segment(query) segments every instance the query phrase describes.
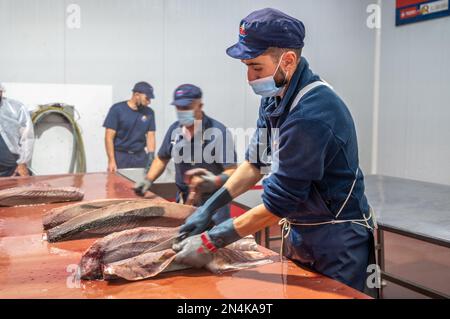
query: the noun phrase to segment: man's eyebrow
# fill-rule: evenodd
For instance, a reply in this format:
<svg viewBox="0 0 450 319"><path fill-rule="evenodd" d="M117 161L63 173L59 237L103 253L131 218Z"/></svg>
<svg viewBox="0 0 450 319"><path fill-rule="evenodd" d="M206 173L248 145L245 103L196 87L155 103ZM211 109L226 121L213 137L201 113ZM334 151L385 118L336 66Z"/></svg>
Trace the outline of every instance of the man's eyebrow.
<svg viewBox="0 0 450 319"><path fill-rule="evenodd" d="M262 63L255 62L247 63L245 61L241 61L248 66L255 66L262 65Z"/></svg>

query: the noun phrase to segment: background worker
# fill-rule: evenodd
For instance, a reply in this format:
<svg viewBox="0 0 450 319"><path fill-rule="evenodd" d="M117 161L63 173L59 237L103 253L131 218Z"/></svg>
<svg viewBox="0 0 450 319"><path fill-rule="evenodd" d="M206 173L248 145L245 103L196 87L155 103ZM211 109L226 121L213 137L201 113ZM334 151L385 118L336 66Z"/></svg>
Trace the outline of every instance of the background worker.
<svg viewBox="0 0 450 319"><path fill-rule="evenodd" d="M103 125L106 129L105 134L105 144L108 160L108 172L114 172L118 169L125 168L149 168L154 159L155 145L155 116L154 112L149 106L154 98L153 87L149 84L145 82L139 82L134 87L132 96L130 100L114 104L110 109Z"/></svg>
<svg viewBox="0 0 450 319"><path fill-rule="evenodd" d="M30 115L26 107L18 101L5 97L5 87L0 83L0 177L21 176L29 176L30 174L27 164L31 161L34 143L34 130Z"/></svg>
<svg viewBox="0 0 450 319"><path fill-rule="evenodd" d="M138 183L135 187L136 192L142 196L149 190L152 184L163 172L171 158L175 163L175 174L177 189L177 202L199 205L203 204L213 193L223 185L236 168L236 154L233 139L230 133L222 123L206 115L203 110L202 93L200 88L191 84L185 84L178 87L174 93L174 99L172 103L175 107L178 120L171 125L166 133L160 149L144 181ZM225 205L218 210L217 215L213 218L214 222L222 221L230 217L230 210L229 205Z"/></svg>

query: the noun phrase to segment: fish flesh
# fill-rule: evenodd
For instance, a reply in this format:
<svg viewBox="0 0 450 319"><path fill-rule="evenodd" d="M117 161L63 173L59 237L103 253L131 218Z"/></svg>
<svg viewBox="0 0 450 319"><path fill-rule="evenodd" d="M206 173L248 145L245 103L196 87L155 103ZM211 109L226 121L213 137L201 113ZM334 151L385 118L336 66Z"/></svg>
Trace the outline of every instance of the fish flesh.
<svg viewBox="0 0 450 319"><path fill-rule="evenodd" d="M114 233L98 240L89 248L85 252L82 257L80 263L81 279L102 279L103 275L102 270L103 265L134 257L141 254L160 243L177 235L179 230L179 227L141 227Z"/></svg>
<svg viewBox="0 0 450 319"><path fill-rule="evenodd" d="M78 188L72 187L56 187L31 185L33 186L16 187L0 190L0 206L12 207L15 206L30 205L54 203L74 201L79 201L83 199L84 195L83 191Z"/></svg>
<svg viewBox="0 0 450 319"><path fill-rule="evenodd" d="M142 254L132 258L105 265L103 271L103 277L107 280L112 280L122 278L131 281L135 281L150 278L155 276L162 272L172 263L176 256L176 252L171 249L167 249L157 252L151 252Z"/></svg>
<svg viewBox="0 0 450 319"><path fill-rule="evenodd" d="M84 213L48 230L44 236L49 242L55 242L60 241L102 236L127 229L149 226L172 227L177 227L184 223L185 219L195 211L195 207L169 202L156 202L153 200L136 200L138 201L127 202L111 205Z"/></svg>
<svg viewBox="0 0 450 319"><path fill-rule="evenodd" d="M171 249L168 249L157 252L144 253L134 257L103 265L103 278L107 280L124 279L131 281L141 280L154 277L163 272L191 268L188 266L178 264L174 262L176 252ZM205 266L206 269L216 274L259 266L273 262L273 260L258 250L257 246L253 239L246 238L230 246L218 250L213 256L213 260Z"/></svg>
<svg viewBox="0 0 450 319"><path fill-rule="evenodd" d="M43 226L44 230L47 230L57 226L77 216L93 210L105 207L114 204L118 204L118 203L136 200L131 198L126 198L124 199L106 199L87 201L64 206L55 208L51 210L43 216Z"/></svg>

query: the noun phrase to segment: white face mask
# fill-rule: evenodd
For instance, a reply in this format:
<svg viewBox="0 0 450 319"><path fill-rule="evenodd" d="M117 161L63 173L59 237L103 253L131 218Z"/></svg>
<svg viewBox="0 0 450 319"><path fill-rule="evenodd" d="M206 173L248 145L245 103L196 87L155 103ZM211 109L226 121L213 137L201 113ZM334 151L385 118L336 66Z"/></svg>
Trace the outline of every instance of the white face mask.
<svg viewBox="0 0 450 319"><path fill-rule="evenodd" d="M190 110L182 111L177 110L177 117L180 124L180 125L184 126L189 127L193 125L195 120L194 110Z"/></svg>
<svg viewBox="0 0 450 319"><path fill-rule="evenodd" d="M278 88L274 78L280 66L284 53L281 57L277 67L273 75L263 78L252 81L249 81L249 84L252 88L255 93L255 94L259 95L263 97L271 97L280 95L280 94L284 88L284 86L279 87Z"/></svg>

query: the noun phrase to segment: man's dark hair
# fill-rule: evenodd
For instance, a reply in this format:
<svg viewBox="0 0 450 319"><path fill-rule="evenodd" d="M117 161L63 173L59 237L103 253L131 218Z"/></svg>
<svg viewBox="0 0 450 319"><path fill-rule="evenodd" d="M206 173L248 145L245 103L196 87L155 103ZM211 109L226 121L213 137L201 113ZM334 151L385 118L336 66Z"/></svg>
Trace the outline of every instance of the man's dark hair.
<svg viewBox="0 0 450 319"><path fill-rule="evenodd" d="M271 47L267 49L264 54L269 55L270 55L274 62L277 63L278 63L283 53L290 51L294 52L297 56L297 62L299 62L301 57L302 52L302 48L283 48Z"/></svg>

